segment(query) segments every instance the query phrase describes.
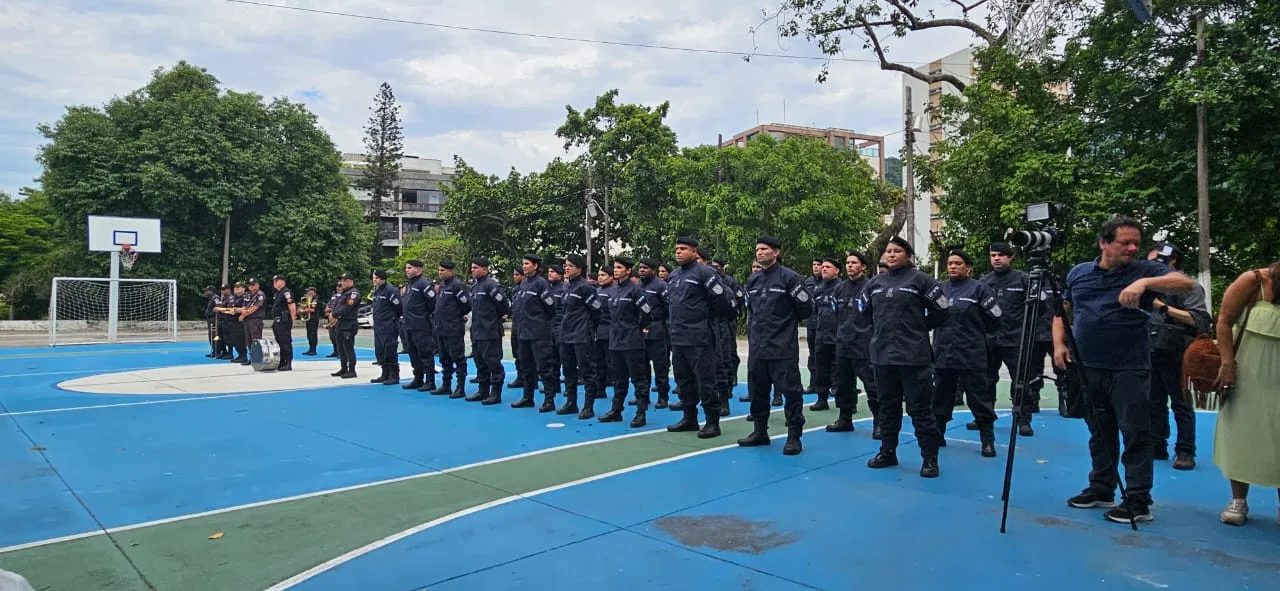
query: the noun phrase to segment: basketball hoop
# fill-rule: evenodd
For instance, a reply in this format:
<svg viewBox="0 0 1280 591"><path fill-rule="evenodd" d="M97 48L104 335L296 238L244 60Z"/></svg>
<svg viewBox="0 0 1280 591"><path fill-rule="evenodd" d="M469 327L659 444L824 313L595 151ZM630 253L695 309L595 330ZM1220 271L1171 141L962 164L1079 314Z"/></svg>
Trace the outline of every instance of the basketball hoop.
<svg viewBox="0 0 1280 591"><path fill-rule="evenodd" d="M119 259L122 267L127 270L131 269L138 258L140 253L132 248L131 244L127 242L121 243L121 251L119 255Z"/></svg>

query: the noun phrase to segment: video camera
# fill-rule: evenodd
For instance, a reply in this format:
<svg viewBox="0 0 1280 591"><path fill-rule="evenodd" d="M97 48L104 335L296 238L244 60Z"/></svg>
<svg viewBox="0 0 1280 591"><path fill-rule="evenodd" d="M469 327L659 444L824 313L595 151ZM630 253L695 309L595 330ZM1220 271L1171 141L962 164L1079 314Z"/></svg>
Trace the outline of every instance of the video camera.
<svg viewBox="0 0 1280 591"><path fill-rule="evenodd" d="M1053 224L1054 219L1066 208L1062 205L1048 202L1029 204L1025 209L1024 220L1027 224L1032 225L1034 229L1013 232L1008 236L1008 240L1011 245L1029 251L1035 251L1048 250L1062 245L1065 237Z"/></svg>

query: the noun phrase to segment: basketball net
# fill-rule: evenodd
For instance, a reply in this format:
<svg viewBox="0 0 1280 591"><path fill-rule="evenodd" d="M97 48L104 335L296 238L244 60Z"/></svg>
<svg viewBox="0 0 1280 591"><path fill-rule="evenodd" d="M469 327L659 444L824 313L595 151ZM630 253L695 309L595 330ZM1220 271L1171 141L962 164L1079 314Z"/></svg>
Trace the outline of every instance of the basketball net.
<svg viewBox="0 0 1280 591"><path fill-rule="evenodd" d="M121 251L119 255L119 260L123 269L130 270L132 268L138 258L140 253L132 248L128 242L121 244Z"/></svg>

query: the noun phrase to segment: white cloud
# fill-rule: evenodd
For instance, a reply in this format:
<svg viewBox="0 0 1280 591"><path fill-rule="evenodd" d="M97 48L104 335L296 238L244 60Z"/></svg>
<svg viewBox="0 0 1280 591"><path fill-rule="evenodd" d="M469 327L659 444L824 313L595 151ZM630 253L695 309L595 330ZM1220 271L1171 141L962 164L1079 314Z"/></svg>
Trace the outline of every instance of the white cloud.
<svg viewBox="0 0 1280 591"><path fill-rule="evenodd" d="M835 62L828 83L815 83L821 61L756 57L746 63L740 56L752 51L813 56L818 51L802 39L779 40L771 24L752 35L764 9L774 9L778 0L759 0L745 5L735 0L489 0L483 3L442 0L254 0L266 3L455 26L448 28L271 8L223 0L8 0L0 4L0 53L8 57L0 67L0 190L14 192L40 173L33 158L42 140L35 125L57 121L68 105L98 105L147 84L153 70L184 60L207 69L231 89L290 98L308 105L342 151L359 151L369 105L381 82L390 82L404 108L407 149L416 155L450 161L454 153L482 171L503 175L512 166L528 172L565 153L553 130L563 121L565 104L585 109L605 90L619 88L622 101L650 104L671 101L670 123L684 145L713 142L763 121L846 128L867 133L888 133L901 128L900 75L880 71L874 63ZM930 35L923 43L896 41L894 55L924 62L968 44L966 35L950 32ZM456 26L616 42L600 44L480 32ZM633 47L628 43L725 50L724 55ZM856 37L846 40L847 58L871 59ZM889 136L889 153L896 153L901 134Z"/></svg>

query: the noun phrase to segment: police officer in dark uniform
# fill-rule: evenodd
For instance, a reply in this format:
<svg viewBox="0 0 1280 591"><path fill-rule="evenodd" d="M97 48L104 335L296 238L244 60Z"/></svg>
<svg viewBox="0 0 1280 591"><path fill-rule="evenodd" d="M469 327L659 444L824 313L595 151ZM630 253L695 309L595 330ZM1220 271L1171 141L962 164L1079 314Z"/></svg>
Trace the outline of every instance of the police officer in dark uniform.
<svg viewBox="0 0 1280 591"><path fill-rule="evenodd" d="M211 303L214 316L216 342L215 349L215 359L232 359L232 343L231 334L228 330L228 321L229 315L218 311L219 308L229 308L232 302L231 287L227 285L220 285L218 293L213 296Z"/></svg>
<svg viewBox="0 0 1280 591"><path fill-rule="evenodd" d="M246 310L241 314L246 337L245 343L246 348L255 341L262 339L264 325L266 301L265 293L263 293L257 280L251 278L248 282L249 293L245 303ZM246 365L248 361L246 357Z"/></svg>
<svg viewBox="0 0 1280 591"><path fill-rule="evenodd" d="M216 305L218 298L214 291L214 287L211 285L205 287L203 291L203 295L206 299L206 306L203 315L206 321L208 342L211 348L211 353L204 355L209 358L215 358L219 355L220 340L215 340L217 324L217 314L213 310Z"/></svg>
<svg viewBox="0 0 1280 591"><path fill-rule="evenodd" d="M903 401L911 418L923 460L920 475L929 479L939 475L937 457L943 438L936 424L932 404L932 350L928 332L945 320L950 304L941 287L933 278L915 268L911 261L913 250L908 242L895 236L886 247L884 258L889 270L871 278L859 301L863 314L872 316L874 330L870 348L880 402L881 449L868 463L869 468L881 468L898 465L896 450L901 428Z"/></svg>
<svg viewBox="0 0 1280 591"><path fill-rule="evenodd" d="M405 264L405 272L408 282L401 300L402 306L402 320L406 337L406 346L413 370L413 380L408 384L403 385L402 389L417 389L422 392L430 392L436 388L434 355L436 344L433 327L433 318L435 310L435 294L430 281L422 274L423 262L414 258Z"/></svg>
<svg viewBox="0 0 1280 591"><path fill-rule="evenodd" d="M782 452L787 456L802 452L801 437L804 423L803 408L804 389L799 373L799 324L814 314L813 297L802 276L779 262L781 243L775 238L763 235L756 242L756 260L763 268L749 278L746 288L749 305L748 352L748 387L751 391L750 418L754 425L752 433L737 442L742 447L769 445L768 424L770 404L765 395L772 388L782 393L788 436Z"/></svg>
<svg viewBox="0 0 1280 591"><path fill-rule="evenodd" d="M463 398L465 394L467 367L464 338L466 327L465 316L471 312L470 295L466 287L454 274L456 264L448 259L439 262L438 277L439 289L436 295L435 309L436 333L442 377L441 387L430 392L435 395L449 394L452 399ZM451 389L451 381L456 376L457 385Z"/></svg>
<svg viewBox="0 0 1280 591"><path fill-rule="evenodd" d="M1004 242L993 242L989 248L989 259L993 270L981 278L981 282L991 287L1003 312L998 328L991 336L988 344L987 371L989 398L995 398L1001 363L1013 377L1018 367L1018 355L1027 289L1029 285L1029 277L1025 272L1011 268L1013 251L1010 245ZM1021 436L1034 436L1030 421L1033 402L1029 396L1021 397L1014 391L1010 400L1017 401L1023 397L1021 408L1014 409L1015 422ZM971 430L977 430L978 426L975 421L966 426Z"/></svg>
<svg viewBox="0 0 1280 591"><path fill-rule="evenodd" d="M582 255L574 253L565 257L564 268L565 272L562 290L562 310L558 330L561 362L564 369L564 381L566 401L556 412L561 415L578 413L578 385L585 386L594 381L594 369L591 352L594 339L594 329L603 303L597 299L596 289L587 283L583 275L585 260Z"/></svg>
<svg viewBox="0 0 1280 591"><path fill-rule="evenodd" d="M541 258L534 254L525 254L522 263L525 276L512 300L512 315L515 324L519 326L518 354L521 364L523 394L521 400L511 403L513 408L534 407L534 393L539 377L542 381L545 402L538 408L541 413L555 410L554 398L559 391L559 382L554 358L552 354L552 319L555 303L550 285L539 273Z"/></svg>
<svg viewBox="0 0 1280 591"><path fill-rule="evenodd" d="M292 292L287 286L287 282L284 276L278 274L272 277L274 294L270 312L273 321L272 328L273 335L279 349L280 355L277 371L290 371L293 358L292 329L297 312Z"/></svg>
<svg viewBox="0 0 1280 591"><path fill-rule="evenodd" d="M641 427L646 425L646 415L649 404L649 368L646 358L646 344L644 340L643 327L650 325L651 321L648 317L653 311L646 292L637 282L630 281L634 262L625 256L614 259L614 280L617 285L609 302L610 310L610 335L609 344L614 391L611 410L600 418L599 422L617 422L622 420L622 413L627 396L628 377L635 391L636 414L631 423L631 427Z"/></svg>
<svg viewBox="0 0 1280 591"><path fill-rule="evenodd" d="M579 415L580 421L594 417L594 400L606 398L606 388L609 384L612 376L610 358L612 300L617 291L617 286L614 281L613 274L602 267L597 274L596 298L601 304L600 314L595 330L593 346L594 380L586 392L585 403Z"/></svg>
<svg viewBox="0 0 1280 591"><path fill-rule="evenodd" d="M509 312L508 313L511 323L510 346L514 364L516 371L516 375L511 383L506 384L506 388L523 388L522 376L521 361L518 355L518 327L515 316ZM518 265L512 272L512 287L510 291L509 306L514 304L515 298L525 277L523 269Z"/></svg>
<svg viewBox="0 0 1280 591"><path fill-rule="evenodd" d="M710 322L714 315L731 310L737 305L731 293L725 289L714 269L697 261L698 240L690 237L681 237L676 240L675 256L678 267L671 274L668 280L668 328L672 350L673 368L683 414L681 421L667 427L670 432L698 431L698 438L719 437L720 401L714 389L714 363L715 359ZM697 418L699 401L702 405L706 423L700 427Z"/></svg>
<svg viewBox="0 0 1280 591"><path fill-rule="evenodd" d="M489 273L490 261L484 257L476 257L471 262L470 270L474 282L470 293L471 316L470 334L477 378L477 392L465 398L469 402L480 401L485 405L500 404L505 375L502 360L503 356L502 341L504 332L503 319L509 311L510 300L504 289Z"/></svg>
<svg viewBox="0 0 1280 591"><path fill-rule="evenodd" d="M329 301L324 310L323 316L327 319L331 319L333 309L341 296L343 291L341 278L336 284L333 292L330 297ZM337 328L336 323L327 322L327 331L333 350L325 358L339 358Z"/></svg>
<svg viewBox="0 0 1280 591"><path fill-rule="evenodd" d="M954 401L960 392L964 393L975 421L979 426L982 457L996 457L994 440L995 400L987 385L986 343L988 335L998 329L1002 311L991 288L987 285L970 278L973 262L969 255L957 249L949 254L946 262L949 280L942 284L943 293L952 304L946 319L935 329L933 346L936 381L933 408L938 430L945 434L947 424L953 417Z"/></svg>
<svg viewBox="0 0 1280 591"><path fill-rule="evenodd" d="M668 333L667 328L667 282L657 277L659 263L650 257L639 260L635 273L640 277L639 287L645 292L646 299L653 311L648 316L648 324L643 329L643 338L645 343L646 363L651 368L653 381L653 390L658 395L654 408L661 409L668 407L670 386L670 356L667 344Z"/></svg>
<svg viewBox="0 0 1280 591"><path fill-rule="evenodd" d="M870 259L866 255L855 251L847 254L845 262L846 280L838 283L835 289L834 302L838 324L836 334L836 353L835 360L837 377L836 404L839 411L838 418L826 427L827 432L847 432L855 430L852 418L857 411L858 393L856 382L860 380L867 392L868 405L873 417L873 439L880 439L880 431L878 425L879 401L870 359L870 344L873 326L871 318L862 314L858 302L867 283L866 273L871 267Z"/></svg>
<svg viewBox="0 0 1280 591"><path fill-rule="evenodd" d="M562 382L563 362L560 355L560 335L559 331L563 314L565 281L562 267L557 264L550 264L547 269L546 279L550 287L554 303L554 310L551 321L552 356L557 385Z"/></svg>
<svg viewBox="0 0 1280 591"><path fill-rule="evenodd" d="M833 382L835 362L836 336L838 324L835 305L836 288L839 284L840 264L835 258L822 257L819 276L813 287L814 314L810 324L811 327L809 349L814 352L813 362L816 372L811 379L812 388L817 392L817 401L809 409L815 411L829 410L828 400L834 386Z"/></svg>
<svg viewBox="0 0 1280 591"><path fill-rule="evenodd" d="M816 383L818 372L816 363L817 357L817 347L815 341L815 328L816 316L812 316L805 322L806 334L807 357L806 364L809 374L809 384L804 394L817 393ZM805 287L812 295L816 290L817 284L822 281L821 273L822 257L814 257L811 262L811 276L805 277L804 282Z"/></svg>
<svg viewBox="0 0 1280 591"><path fill-rule="evenodd" d="M235 312L229 315L229 331L236 354L230 362L244 365L251 365L248 356L248 332L245 326L245 312L249 305L250 296L246 291L244 282L237 282L233 288L234 292L230 302Z"/></svg>
<svg viewBox="0 0 1280 591"><path fill-rule="evenodd" d="M358 312L361 300L361 295L359 291L354 285L354 277L349 273L343 273L341 283L342 291L334 304L330 319L336 322L334 332L336 339L336 348L339 355L341 366L340 370L330 375L346 379L357 378L356 367L355 339L359 329L358 318Z"/></svg>
<svg viewBox="0 0 1280 591"><path fill-rule="evenodd" d="M736 305L733 309L715 316L712 321L714 345L716 356L715 379L715 389L721 402L720 416L729 416L733 388L736 383L739 360L737 352L737 338L738 320L743 311L743 306L745 299L745 290L728 274L724 272L724 261L720 259L711 259L707 264L712 266L727 291L731 293Z"/></svg>
<svg viewBox="0 0 1280 591"><path fill-rule="evenodd" d="M373 272L372 317L376 353L382 371L380 376L369 381L373 383L380 383L387 386L400 383L398 351L401 320L403 312L402 301L399 289L387 281L387 271L379 269Z"/></svg>

